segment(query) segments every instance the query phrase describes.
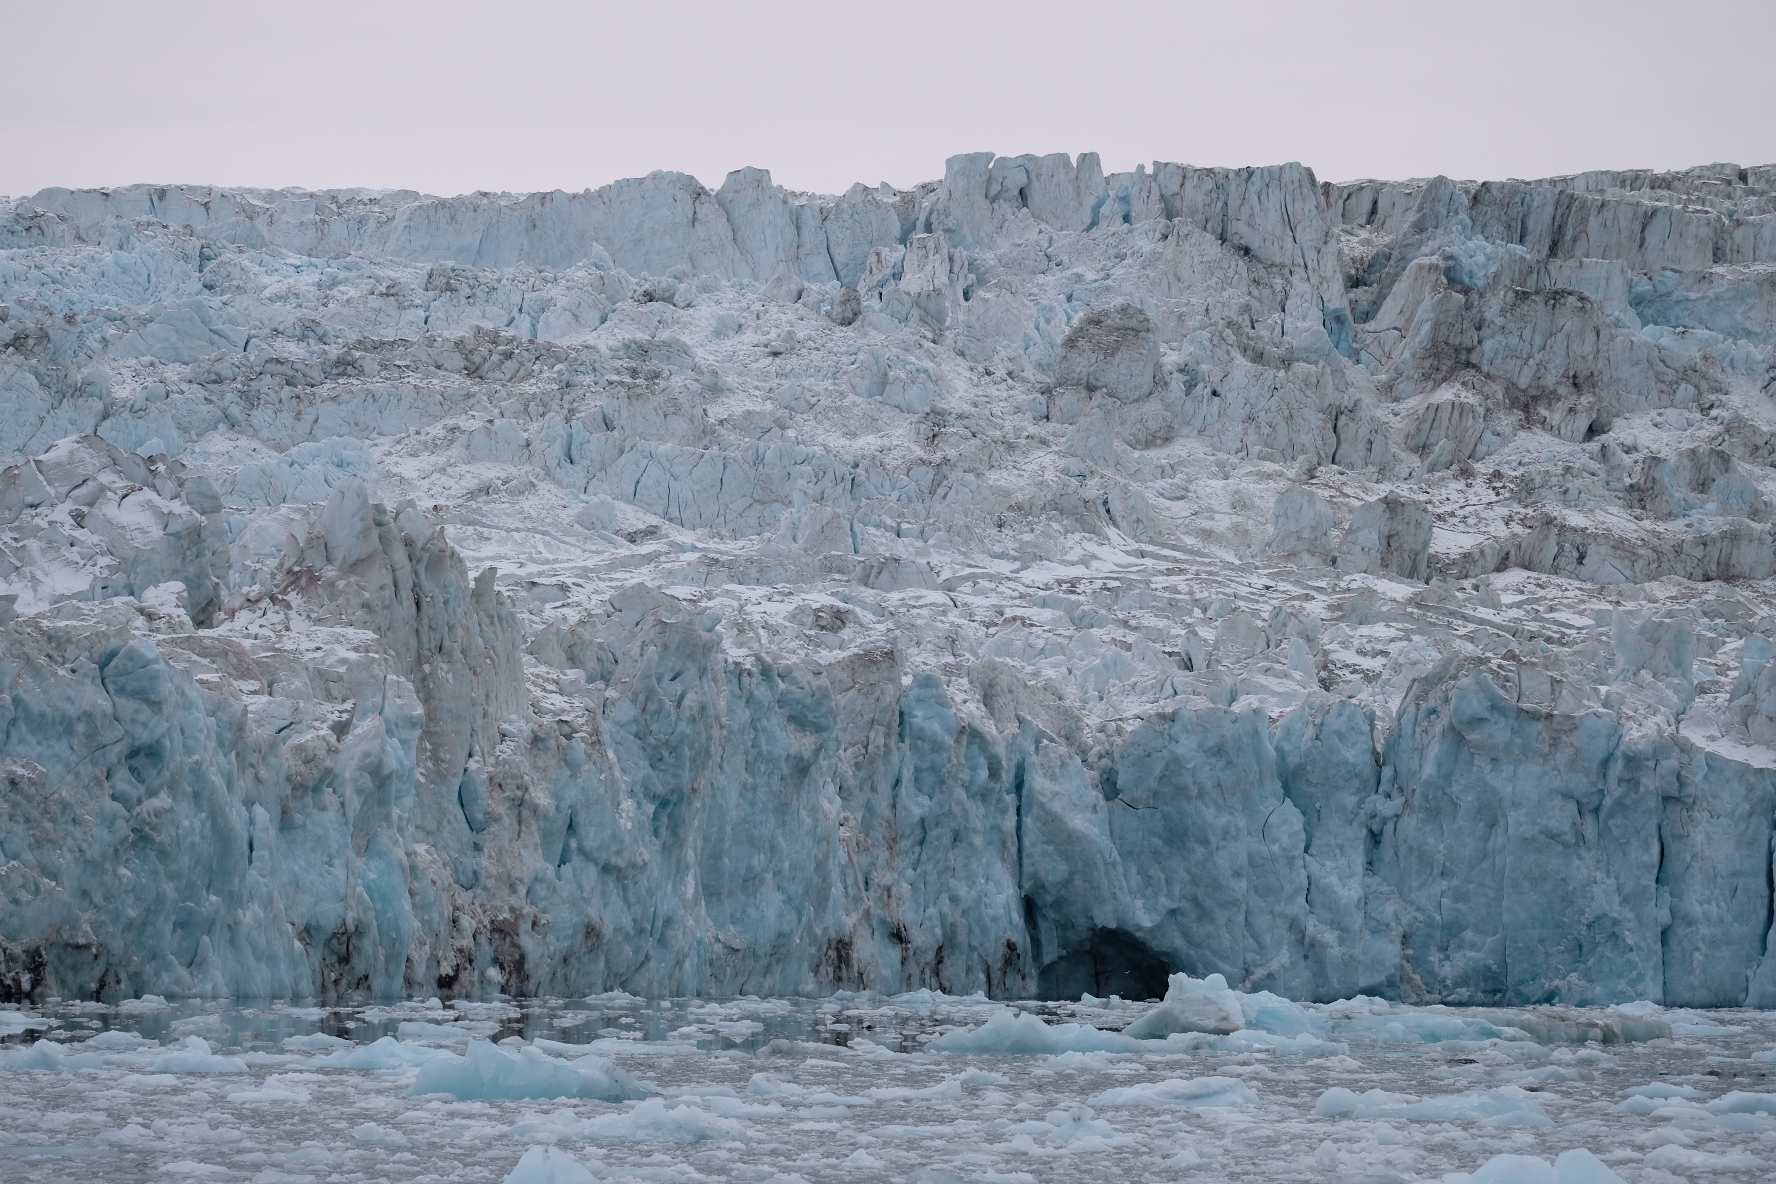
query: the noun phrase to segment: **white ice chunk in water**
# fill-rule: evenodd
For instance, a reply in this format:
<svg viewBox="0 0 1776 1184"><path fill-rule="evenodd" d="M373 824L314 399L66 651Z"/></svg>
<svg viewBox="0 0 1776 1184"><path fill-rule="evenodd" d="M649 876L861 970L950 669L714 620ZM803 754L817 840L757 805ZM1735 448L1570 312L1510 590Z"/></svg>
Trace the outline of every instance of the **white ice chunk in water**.
<svg viewBox="0 0 1776 1184"><path fill-rule="evenodd" d="M551 1146L533 1146L527 1150L510 1173L505 1177L504 1184L598 1184L599 1178L567 1151Z"/></svg>
<svg viewBox="0 0 1776 1184"><path fill-rule="evenodd" d="M1196 1109L1234 1107L1258 1104L1258 1093L1250 1085L1233 1078L1213 1076L1193 1079L1173 1078L1137 1085L1107 1089L1089 1100L1091 1106L1163 1108L1180 1107Z"/></svg>
<svg viewBox="0 0 1776 1184"><path fill-rule="evenodd" d="M1071 1051L1046 1058L1038 1067L1038 1072L1059 1073L1101 1073L1125 1059L1119 1055L1099 1052L1087 1053Z"/></svg>
<svg viewBox="0 0 1776 1184"><path fill-rule="evenodd" d="M643 1091L628 1074L604 1058L586 1057L571 1063L558 1060L528 1046L508 1051L481 1040L471 1041L463 1057L444 1053L422 1067L411 1092L415 1094L452 1094L460 1101L500 1099L553 1098L573 1097L615 1102L642 1097Z"/></svg>
<svg viewBox="0 0 1776 1184"><path fill-rule="evenodd" d="M866 1091L869 1098L881 1101L910 1100L937 1101L960 1101L963 1095L961 1077L947 1079L933 1086L922 1088L900 1087L877 1087Z"/></svg>
<svg viewBox="0 0 1776 1184"><path fill-rule="evenodd" d="M1199 979L1188 975L1171 975L1165 991L1165 1001L1122 1031L1122 1035L1143 1040L1166 1037L1175 1033L1203 1033L1207 1035L1232 1035L1238 1031L1249 1031L1296 1040L1325 1037L1329 1027L1327 1014L1265 990L1250 994L1230 989L1223 975L1209 975Z"/></svg>
<svg viewBox="0 0 1776 1184"><path fill-rule="evenodd" d="M439 1024L422 1021L403 1021L397 1025L397 1038L404 1042L431 1043L459 1043L494 1034L499 1029L496 1023L478 1023L471 1021L465 1023Z"/></svg>
<svg viewBox="0 0 1776 1184"><path fill-rule="evenodd" d="M87 1052L128 1052L159 1047L156 1043L135 1032L117 1029L100 1032L70 1046L70 1051Z"/></svg>
<svg viewBox="0 0 1776 1184"><path fill-rule="evenodd" d="M1467 1184L1623 1184L1622 1178L1586 1149L1573 1149L1560 1154L1552 1163L1534 1156L1515 1154L1497 1154L1470 1176L1455 1173L1442 1177L1447 1184L1465 1180Z"/></svg>
<svg viewBox="0 0 1776 1184"><path fill-rule="evenodd" d="M188 1036L183 1047L155 1060L150 1069L156 1073L243 1073L247 1071L246 1063L240 1058L214 1055L207 1040L198 1036Z"/></svg>
<svg viewBox="0 0 1776 1184"><path fill-rule="evenodd" d="M453 1056L444 1050L418 1045L404 1044L391 1037L385 1036L368 1045L340 1049L320 1059L320 1063L335 1067L359 1069L398 1069L427 1064L432 1061Z"/></svg>
<svg viewBox="0 0 1776 1184"><path fill-rule="evenodd" d="M1631 1088L1625 1091L1623 1096L1656 1099L1694 1099L1704 1096L1701 1092L1691 1087L1678 1085L1668 1082L1653 1082L1646 1085Z"/></svg>
<svg viewBox="0 0 1776 1184"><path fill-rule="evenodd" d="M1754 1113L1776 1115L1776 1093L1756 1093L1740 1091L1732 1091L1707 1104L1707 1110L1713 1114L1741 1113L1746 1114Z"/></svg>
<svg viewBox="0 0 1776 1184"><path fill-rule="evenodd" d="M0 1036L16 1035L28 1031L41 1031L55 1025L57 1021L38 1016L31 1013L11 1010L0 1010Z"/></svg>
<svg viewBox="0 0 1776 1184"><path fill-rule="evenodd" d="M1164 1003L1125 1029L1125 1034L1136 1039L1160 1038L1175 1032L1195 1032L1222 1035L1235 1033L1248 1025L1241 996L1229 989L1224 976L1215 973L1200 981L1184 974L1171 975Z"/></svg>
<svg viewBox="0 0 1776 1184"><path fill-rule="evenodd" d="M63 1068L64 1055L61 1046L47 1040L40 1040L29 1046L14 1050L0 1050L0 1071L57 1071Z"/></svg>
<svg viewBox="0 0 1776 1184"><path fill-rule="evenodd" d="M125 1000L118 1004L118 1010L125 1014L140 1013L164 1010L171 1006L165 998L155 994L147 994L135 999Z"/></svg>
<svg viewBox="0 0 1776 1184"><path fill-rule="evenodd" d="M1387 1119L1435 1122L1476 1121L1485 1126L1516 1126L1550 1128L1552 1121L1530 1092L1515 1086L1505 1086L1422 1099L1375 1089L1358 1094L1344 1087L1333 1087L1322 1094L1314 1108L1315 1115L1330 1118Z"/></svg>
<svg viewBox="0 0 1776 1184"><path fill-rule="evenodd" d="M299 1082L286 1079L285 1075L273 1075L257 1088L230 1092L226 1095L228 1102L254 1102L303 1104L310 1100L310 1090Z"/></svg>
<svg viewBox="0 0 1776 1184"><path fill-rule="evenodd" d="M405 1148L411 1146L411 1141L399 1132L381 1126L374 1122L364 1122L354 1127L351 1132L354 1142L361 1145L394 1148Z"/></svg>
<svg viewBox="0 0 1776 1184"><path fill-rule="evenodd" d="M1094 1146L1115 1146L1135 1142L1130 1136L1122 1135L1109 1123L1096 1117L1092 1109L1085 1105L1075 1105L1069 1109L1050 1112L1044 1120L1051 1129L1043 1136L1052 1143L1076 1143L1074 1150L1083 1151Z"/></svg>
<svg viewBox="0 0 1776 1184"><path fill-rule="evenodd" d="M287 1037L281 1043L281 1047L288 1051L301 1051L340 1050L354 1048L353 1041L323 1033L317 1032L298 1036Z"/></svg>
<svg viewBox="0 0 1776 1184"><path fill-rule="evenodd" d="M1071 1051L1138 1051L1141 1047L1128 1036L1103 1031L1086 1024L1047 1024L1036 1016L1001 1007L991 1015L986 1023L975 1029L947 1033L926 1045L930 1051L981 1054L1056 1054Z"/></svg>
<svg viewBox="0 0 1776 1184"><path fill-rule="evenodd" d="M746 1126L737 1120L710 1113L697 1105L698 1099L667 1100L656 1097L646 1099L619 1113L605 1113L584 1120L564 1110L541 1121L533 1120L519 1125L513 1133L526 1135L545 1134L560 1139L647 1141L686 1143L705 1141L745 1141L750 1137Z"/></svg>
<svg viewBox="0 0 1776 1184"><path fill-rule="evenodd" d="M1556 1184L1623 1184L1622 1178L1588 1150L1580 1148L1561 1152L1554 1161Z"/></svg>
<svg viewBox="0 0 1776 1184"><path fill-rule="evenodd" d="M1741 1153L1724 1154L1689 1148L1674 1143L1655 1148L1642 1159L1642 1167L1668 1172L1728 1172L1769 1171L1774 1165L1758 1157Z"/></svg>

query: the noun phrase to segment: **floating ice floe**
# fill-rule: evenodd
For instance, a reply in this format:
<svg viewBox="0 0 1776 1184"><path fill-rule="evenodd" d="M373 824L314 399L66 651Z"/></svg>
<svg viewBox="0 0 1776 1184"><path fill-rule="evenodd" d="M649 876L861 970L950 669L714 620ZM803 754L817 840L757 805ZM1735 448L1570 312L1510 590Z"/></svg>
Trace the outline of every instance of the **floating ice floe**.
<svg viewBox="0 0 1776 1184"><path fill-rule="evenodd" d="M532 1047L523 1046L508 1050L478 1039L469 1043L462 1057L445 1052L429 1060L421 1068L410 1092L417 1094L451 1094L459 1100L581 1098L614 1102L644 1097L644 1092L625 1071L601 1057L589 1056L570 1062L553 1058Z"/></svg>
<svg viewBox="0 0 1776 1184"><path fill-rule="evenodd" d="M240 1058L213 1054L208 1041L196 1035L185 1038L183 1047L158 1058L150 1065L150 1071L157 1073L243 1073L247 1071L246 1062Z"/></svg>
<svg viewBox="0 0 1776 1184"><path fill-rule="evenodd" d="M1588 1150L1576 1149L1560 1153L1552 1162L1532 1156L1516 1154L1495 1155L1473 1174L1451 1173L1442 1177L1444 1184L1624 1184L1622 1178Z"/></svg>
<svg viewBox="0 0 1776 1184"><path fill-rule="evenodd" d="M16 1035L29 1031L42 1031L56 1025L58 1021L35 1015L28 1012L5 1009L0 1009L0 1036Z"/></svg>
<svg viewBox="0 0 1776 1184"><path fill-rule="evenodd" d="M656 1097L643 1099L617 1112L584 1117L566 1110L515 1125L513 1132L530 1138L543 1137L559 1140L596 1140L687 1143L710 1141L744 1141L752 1137L749 1128L740 1121L709 1112L694 1098L670 1100Z"/></svg>
<svg viewBox="0 0 1776 1184"><path fill-rule="evenodd" d="M147 994L137 998L127 999L117 1004L118 1012L125 1014L139 1014L166 1010L170 1005L168 1000L158 995Z"/></svg>
<svg viewBox="0 0 1776 1184"><path fill-rule="evenodd" d="M399 1041L392 1037L384 1036L368 1044L355 1044L348 1048L333 1046L334 1051L319 1059L321 1063L340 1068L390 1070L419 1066L452 1055L441 1049Z"/></svg>
<svg viewBox="0 0 1776 1184"><path fill-rule="evenodd" d="M1139 1047L1135 1040L1119 1033L1107 1032L1087 1024L1069 1023L1049 1024L1036 1016L1006 1007L995 1011L985 1023L976 1028L944 1034L928 1044L929 1051L977 1054L1054 1054L1072 1051L1134 1051Z"/></svg>
<svg viewBox="0 0 1776 1184"><path fill-rule="evenodd" d="M1325 1090L1313 1108L1320 1117L1437 1122L1476 1122L1484 1126L1550 1128L1554 1123L1532 1093L1514 1085L1424 1098L1371 1089L1359 1094L1342 1086Z"/></svg>
<svg viewBox="0 0 1776 1184"><path fill-rule="evenodd" d="M1184 1108L1205 1109L1256 1105L1259 1100L1257 1091L1244 1082L1228 1077L1212 1076L1192 1079L1170 1078L1161 1081L1108 1089L1092 1097L1088 1103L1093 1106L1106 1107Z"/></svg>
<svg viewBox="0 0 1776 1184"><path fill-rule="evenodd" d="M518 1163L505 1178L503 1184L600 1184L599 1178L566 1150L551 1146L533 1146L524 1152Z"/></svg>
<svg viewBox="0 0 1776 1184"><path fill-rule="evenodd" d="M179 1046L169 1051L129 1033L103 1033L88 1040L65 1045L44 1039L18 1050L0 1050L0 1070L62 1071L129 1068L156 1074L237 1074L247 1072L247 1063L239 1057L215 1055L208 1041L198 1036L186 1037Z"/></svg>

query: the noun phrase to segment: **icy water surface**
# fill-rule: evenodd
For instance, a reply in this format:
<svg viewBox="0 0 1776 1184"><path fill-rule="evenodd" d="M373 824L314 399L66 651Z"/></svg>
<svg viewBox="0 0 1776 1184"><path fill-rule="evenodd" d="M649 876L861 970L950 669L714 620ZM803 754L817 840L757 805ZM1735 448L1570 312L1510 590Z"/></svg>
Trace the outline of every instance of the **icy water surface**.
<svg viewBox="0 0 1776 1184"><path fill-rule="evenodd" d="M1583 1147L1603 1161L1492 1169L1479 1178L1590 1184L1605 1163L1622 1181L1764 1181L1776 1179L1776 1012L1642 1010L1672 1024L1673 1036L1639 1043L1534 1043L1510 1024L1527 1013L1392 1007L1370 1001L1313 1009L1314 1034L1177 1035L1116 1052L1121 1037L1078 1028L1033 1029L987 1001L921 993L892 999L645 1001L631 997L346 1007L201 1002L59 1003L0 1012L0 1179L7 1181L250 1181L273 1184L337 1181L920 1181L1458 1181L1502 1153L1554 1158ZM1019 1004L1049 1022L1121 1029L1150 1006L1088 999L1080 1004ZM1067 1052L930 1052L994 1018L1001 1048L1035 1037ZM462 1095L563 1091L582 1097L473 1098ZM423 1093L443 1081L460 1093Z"/></svg>

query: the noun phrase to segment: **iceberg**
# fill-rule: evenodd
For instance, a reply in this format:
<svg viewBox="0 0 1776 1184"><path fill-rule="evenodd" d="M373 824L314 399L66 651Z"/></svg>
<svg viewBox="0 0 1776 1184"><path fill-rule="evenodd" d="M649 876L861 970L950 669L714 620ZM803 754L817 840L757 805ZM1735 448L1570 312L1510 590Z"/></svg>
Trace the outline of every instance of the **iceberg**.
<svg viewBox="0 0 1776 1184"><path fill-rule="evenodd" d="M533 1146L526 1150L512 1170L505 1178L504 1184L598 1184L599 1179L583 1164L566 1151L552 1146Z"/></svg>
<svg viewBox="0 0 1776 1184"><path fill-rule="evenodd" d="M1163 1037L1174 1032L1198 1032L1221 1035L1237 1032L1248 1025L1241 996L1228 989L1224 976L1216 973L1200 981L1180 973L1171 977L1166 997L1162 1004L1125 1029L1125 1034L1136 1039Z"/></svg>
<svg viewBox="0 0 1776 1184"><path fill-rule="evenodd" d="M56 1025L56 1021L25 1012L8 1010L0 1010L0 1036L12 1036L31 1031L41 1032Z"/></svg>
<svg viewBox="0 0 1776 1184"><path fill-rule="evenodd" d="M1191 1079L1170 1078L1149 1084L1108 1089L1094 1096L1089 1102L1091 1106L1160 1108L1179 1107L1195 1109L1234 1107L1256 1104L1259 1099L1256 1091L1244 1082L1224 1077L1207 1077Z"/></svg>
<svg viewBox="0 0 1776 1184"><path fill-rule="evenodd" d="M1129 1052L1139 1047L1132 1038L1122 1034L1104 1031L1088 1024L1071 1023L1049 1024L1035 1015L1000 1007L979 1027L942 1034L926 1046L930 1051L977 1054L1060 1054L1070 1052Z"/></svg>
<svg viewBox="0 0 1776 1184"><path fill-rule="evenodd" d="M1374 1089L1359 1094L1344 1087L1334 1087L1324 1092L1315 1104L1314 1113L1322 1117L1444 1122L1472 1121L1488 1127L1511 1127L1552 1128L1553 1122L1531 1093L1515 1086L1503 1087L1421 1099Z"/></svg>
<svg viewBox="0 0 1776 1184"><path fill-rule="evenodd" d="M531 1046L508 1051L483 1040L470 1041L462 1057L446 1053L430 1059L422 1065L411 1089L412 1094L450 1094L460 1101L507 1099L583 1098L611 1102L643 1098L644 1092L625 1071L595 1055L570 1062L551 1057Z"/></svg>
<svg viewBox="0 0 1776 1184"><path fill-rule="evenodd" d="M1532 1156L1506 1153L1494 1156L1470 1176L1466 1177L1467 1184L1621 1184L1622 1178L1594 1155L1585 1149L1575 1149L1562 1152L1551 1162Z"/></svg>
<svg viewBox="0 0 1776 1184"><path fill-rule="evenodd" d="M743 1142L750 1138L748 1127L741 1121L713 1113L698 1106L695 1099L668 1100L651 1096L629 1105L619 1112L599 1114L584 1118L561 1115L552 1115L541 1128L558 1138L595 1141L693 1143L706 1142Z"/></svg>
<svg viewBox="0 0 1776 1184"><path fill-rule="evenodd" d="M248 1069L242 1058L219 1055L212 1052L210 1044L201 1036L188 1036L182 1048L159 1057L150 1064L149 1071L155 1073L211 1073L226 1074L245 1073Z"/></svg>
<svg viewBox="0 0 1776 1184"><path fill-rule="evenodd" d="M402 1042L385 1035L371 1043L340 1046L329 1043L319 1047L333 1049L321 1060L323 1064L351 1069L398 1070L419 1066L452 1055L441 1049Z"/></svg>

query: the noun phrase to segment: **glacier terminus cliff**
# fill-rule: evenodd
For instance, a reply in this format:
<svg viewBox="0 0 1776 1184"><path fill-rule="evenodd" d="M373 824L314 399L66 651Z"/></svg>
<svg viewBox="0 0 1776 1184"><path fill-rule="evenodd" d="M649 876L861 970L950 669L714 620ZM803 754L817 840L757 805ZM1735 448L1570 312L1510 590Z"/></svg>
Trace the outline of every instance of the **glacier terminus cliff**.
<svg viewBox="0 0 1776 1184"><path fill-rule="evenodd" d="M1776 166L1604 172L1542 180L1321 183L1302 165L1227 170L1163 163L1105 176L1096 156L954 156L939 182L802 195L744 168L715 189L669 172L578 193L469 195L137 186L0 200L0 998L697 995L933 990L1002 998L1160 995L1175 972L1302 1000L1776 1007L1772 833L1776 806Z"/></svg>

